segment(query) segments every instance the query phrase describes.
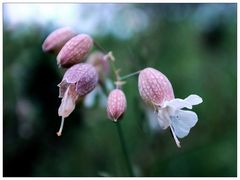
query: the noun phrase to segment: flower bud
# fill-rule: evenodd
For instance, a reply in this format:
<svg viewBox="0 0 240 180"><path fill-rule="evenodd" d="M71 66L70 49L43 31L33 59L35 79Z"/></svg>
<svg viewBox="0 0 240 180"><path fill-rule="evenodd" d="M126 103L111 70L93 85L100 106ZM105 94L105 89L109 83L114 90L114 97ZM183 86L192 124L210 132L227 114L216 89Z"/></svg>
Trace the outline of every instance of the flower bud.
<svg viewBox="0 0 240 180"><path fill-rule="evenodd" d="M138 86L140 95L144 101L153 105L156 105L161 106L163 102L167 100L171 100L174 98L174 94L171 83L170 82L164 74L157 70L152 68L145 68L140 72L138 80Z"/></svg>
<svg viewBox="0 0 240 180"><path fill-rule="evenodd" d="M83 34L79 34L68 41L63 47L59 53L57 57L57 64L63 67L69 67L75 64L80 63L84 59L91 49L93 45L93 41L91 37L89 35Z"/></svg>
<svg viewBox="0 0 240 180"><path fill-rule="evenodd" d="M76 33L72 31L69 27L63 27L65 28L60 28L54 31L48 35L48 36L45 40L42 46L43 51L46 52L52 52L57 54L68 40L69 40L76 35Z"/></svg>
<svg viewBox="0 0 240 180"><path fill-rule="evenodd" d="M92 64L96 69L98 73L99 77L100 80L103 81L105 77L109 72L109 62L107 57L106 59L106 55L105 55L101 52L97 51L92 53L88 56L87 63Z"/></svg>
<svg viewBox="0 0 240 180"><path fill-rule="evenodd" d="M125 95L122 90L118 89L116 89L111 91L108 97L107 106L107 111L108 117L114 121L115 122L122 116L125 111L126 107L126 100Z"/></svg>
<svg viewBox="0 0 240 180"><path fill-rule="evenodd" d="M92 91L96 86L98 81L98 75L95 69L92 65L83 63L80 64L77 64L68 69L65 73L63 79L59 85L59 97L63 99L62 100L61 104L58 110L58 115L62 117L62 123L59 132L57 133L59 137L61 134L62 128L63 126L64 118L68 117L71 113L74 110L77 99L86 95Z"/></svg>

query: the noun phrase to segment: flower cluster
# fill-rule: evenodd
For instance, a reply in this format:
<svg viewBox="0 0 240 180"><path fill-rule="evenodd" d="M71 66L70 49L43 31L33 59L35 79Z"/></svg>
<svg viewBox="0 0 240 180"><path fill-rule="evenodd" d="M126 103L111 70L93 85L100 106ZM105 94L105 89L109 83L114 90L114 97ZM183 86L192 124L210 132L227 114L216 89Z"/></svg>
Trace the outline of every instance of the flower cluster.
<svg viewBox="0 0 240 180"><path fill-rule="evenodd" d="M89 55L93 45L96 45L91 36L84 34L78 34L69 28L60 28L53 32L47 37L42 46L44 52L52 52L57 54L57 64L63 68L67 68L62 80L58 85L59 89L59 98L62 98L60 106L58 110L58 115L62 117L62 121L60 129L57 134L60 136L63 128L64 118L68 117L74 109L79 99L83 99L88 94L98 85L102 86L110 70L109 62L114 63L114 58L111 52L107 53L99 52L94 52ZM178 138L182 138L188 135L191 128L198 122L198 117L195 112L187 110L182 110L183 108L192 109L192 106L202 103L202 98L197 95L191 95L184 99L175 98L173 89L171 84L167 77L159 71L153 68L149 67L126 76L127 78L138 73L138 87L140 96L145 102L153 107L154 111L157 115L157 121L162 129L166 129L169 127L176 143L178 147L181 147ZM116 88L110 91L107 101L107 114L108 118L116 122L122 117L126 109L127 103L125 95L122 89L122 85L125 83L119 74L119 72L113 65L113 70L116 76Z"/></svg>
<svg viewBox="0 0 240 180"><path fill-rule="evenodd" d="M108 72L108 56L103 55L100 57L93 57L96 52L90 56L90 59L86 59L91 50L93 45L93 41L90 35L84 34L78 34L76 33L68 27L64 27L56 30L50 33L43 43L42 48L44 52L47 52L57 54L57 65L63 68L67 68L63 77L62 81L58 84L59 90L59 98L62 98L60 106L58 110L58 115L62 117L62 123L57 135L60 136L63 128L64 119L70 115L75 108L75 106L79 100L83 98L93 90L97 86L100 76L103 80L103 71ZM102 66L106 68L101 71L98 69Z"/></svg>

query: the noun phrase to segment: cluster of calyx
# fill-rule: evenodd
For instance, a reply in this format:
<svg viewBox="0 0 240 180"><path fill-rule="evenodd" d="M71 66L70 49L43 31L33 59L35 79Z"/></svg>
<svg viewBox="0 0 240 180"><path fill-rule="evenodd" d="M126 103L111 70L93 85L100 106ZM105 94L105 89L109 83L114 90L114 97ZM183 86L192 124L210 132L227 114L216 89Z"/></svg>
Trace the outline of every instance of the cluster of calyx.
<svg viewBox="0 0 240 180"><path fill-rule="evenodd" d="M62 80L58 85L59 89L59 97L62 98L61 104L58 110L58 115L62 117L61 125L57 135L60 136L63 128L64 119L69 116L74 109L77 102L83 98L88 94L99 84L103 84L104 78L108 75L109 69L109 60L115 60L111 53L112 52L106 54L102 52L93 52L89 54L93 46L94 42L90 36L86 34L77 34L69 28L64 27L54 31L47 37L42 46L44 52L52 52L57 54L57 63L60 67L67 68ZM138 87L140 96L147 104L152 106L154 111L157 115L157 121L162 129L166 129L169 127L176 143L178 147L181 147L178 138L182 138L188 135L192 127L197 123L198 119L197 115L192 111L186 110L182 110L183 108L192 109L192 106L202 103L202 98L197 95L191 95L184 99L175 98L172 86L167 77L159 71L149 67L142 70L138 71ZM116 123L123 115L126 109L127 103L125 95L121 88L123 83L119 75L119 72L114 70L116 75L116 88L109 93L107 103L107 117Z"/></svg>

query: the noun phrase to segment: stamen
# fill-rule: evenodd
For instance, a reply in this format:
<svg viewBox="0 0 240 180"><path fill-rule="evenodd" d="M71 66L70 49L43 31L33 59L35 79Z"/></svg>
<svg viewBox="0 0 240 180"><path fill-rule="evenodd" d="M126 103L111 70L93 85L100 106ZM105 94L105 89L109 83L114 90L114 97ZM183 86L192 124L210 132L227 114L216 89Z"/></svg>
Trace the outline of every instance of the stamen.
<svg viewBox="0 0 240 180"><path fill-rule="evenodd" d="M176 144L178 148L181 148L180 142L177 138L173 129L171 125L170 124L170 128L173 136Z"/></svg>
<svg viewBox="0 0 240 180"><path fill-rule="evenodd" d="M63 129L64 123L64 117L62 115L62 118L60 128L58 132L56 133L58 136L62 136L61 135Z"/></svg>

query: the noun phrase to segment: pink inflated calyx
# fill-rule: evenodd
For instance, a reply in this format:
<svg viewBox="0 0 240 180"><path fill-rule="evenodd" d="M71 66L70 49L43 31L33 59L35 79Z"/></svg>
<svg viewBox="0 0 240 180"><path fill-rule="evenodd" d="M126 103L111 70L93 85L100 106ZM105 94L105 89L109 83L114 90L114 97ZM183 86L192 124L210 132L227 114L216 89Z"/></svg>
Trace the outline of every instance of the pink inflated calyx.
<svg viewBox="0 0 240 180"><path fill-rule="evenodd" d="M67 27L63 27L56 30L49 34L43 43L42 48L44 52L50 52L57 53L59 52L66 42L76 35L76 34L71 28Z"/></svg>
<svg viewBox="0 0 240 180"><path fill-rule="evenodd" d="M92 65L84 63L80 63L73 66L66 71L64 75L63 79L59 85L59 97L63 99L62 100L61 104L58 110L58 115L62 117L62 121L61 126L57 135L60 136L62 131L63 126L64 118L68 117L74 109L78 98L83 97L89 93L96 87L98 80L98 75L95 68Z"/></svg>
<svg viewBox="0 0 240 180"><path fill-rule="evenodd" d="M85 34L79 34L68 41L63 47L59 53L57 57L57 62L59 66L66 67L70 67L75 64L82 62L90 51L93 45L93 41L91 37L89 35Z"/></svg>
<svg viewBox="0 0 240 180"><path fill-rule="evenodd" d="M63 95L67 88L69 84L74 84L75 86L75 90L79 96L84 96L90 92L96 87L98 80L98 75L95 68L91 65L86 63L81 63L73 66L66 71L63 78L61 82L58 86L59 86L59 97L63 97Z"/></svg>
<svg viewBox="0 0 240 180"><path fill-rule="evenodd" d="M159 71L155 69L149 67L142 70L139 75L138 82L138 86L140 95L144 101L151 104L155 106L161 106L166 100L170 100L174 99L174 94L172 86L170 82L164 74L163 74Z"/></svg>
<svg viewBox="0 0 240 180"><path fill-rule="evenodd" d="M123 91L119 89L116 89L111 91L108 97L107 106L107 114L109 118L115 122L122 116L125 111L126 107L126 99L125 95Z"/></svg>

